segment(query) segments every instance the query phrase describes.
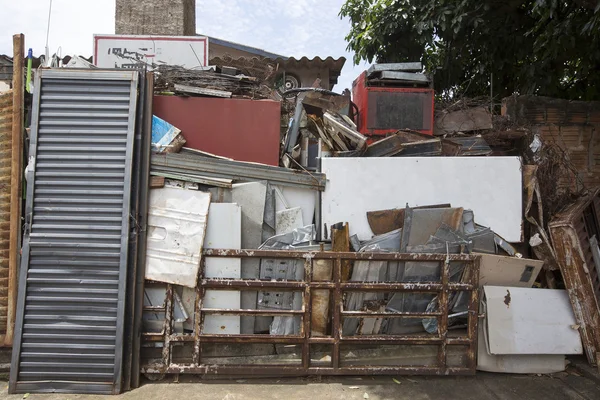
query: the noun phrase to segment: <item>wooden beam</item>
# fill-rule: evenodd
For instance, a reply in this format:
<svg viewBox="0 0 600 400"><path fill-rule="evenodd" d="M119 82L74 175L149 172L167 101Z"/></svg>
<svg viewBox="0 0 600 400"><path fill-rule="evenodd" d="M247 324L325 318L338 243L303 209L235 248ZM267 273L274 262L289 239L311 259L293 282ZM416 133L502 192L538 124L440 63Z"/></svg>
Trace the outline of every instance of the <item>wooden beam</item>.
<svg viewBox="0 0 600 400"><path fill-rule="evenodd" d="M151 189L158 188L163 188L165 185L165 177L161 176L151 176L150 179L150 187Z"/></svg>
<svg viewBox="0 0 600 400"><path fill-rule="evenodd" d="M13 341L18 285L18 273L20 256L21 228L22 174L23 155L24 89L23 77L24 69L24 34L15 34L13 38L13 102L12 135L11 188L10 228L9 247L9 271L8 294L7 328L4 345L11 346Z"/></svg>
<svg viewBox="0 0 600 400"><path fill-rule="evenodd" d="M350 251L350 244L349 225L345 222L340 229L331 228L332 246L332 251L341 252L346 252ZM349 281L351 277L352 264L350 260L342 260L342 273L341 280L345 282Z"/></svg>

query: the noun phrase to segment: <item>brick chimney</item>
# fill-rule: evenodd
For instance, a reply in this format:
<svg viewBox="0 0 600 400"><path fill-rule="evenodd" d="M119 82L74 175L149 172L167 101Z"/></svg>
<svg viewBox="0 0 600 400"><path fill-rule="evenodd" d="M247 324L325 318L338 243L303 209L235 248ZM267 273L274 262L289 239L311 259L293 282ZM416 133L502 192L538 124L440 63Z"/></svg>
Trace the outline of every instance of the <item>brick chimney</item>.
<svg viewBox="0 0 600 400"><path fill-rule="evenodd" d="M196 34L195 19L195 0L116 0L115 30L115 34L151 35L192 36Z"/></svg>

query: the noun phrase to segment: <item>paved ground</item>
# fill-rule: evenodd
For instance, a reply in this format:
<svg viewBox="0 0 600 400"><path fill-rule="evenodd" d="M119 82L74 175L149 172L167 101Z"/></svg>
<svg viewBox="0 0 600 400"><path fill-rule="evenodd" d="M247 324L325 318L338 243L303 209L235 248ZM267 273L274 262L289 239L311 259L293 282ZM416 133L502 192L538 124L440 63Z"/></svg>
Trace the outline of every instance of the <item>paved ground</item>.
<svg viewBox="0 0 600 400"><path fill-rule="evenodd" d="M102 398L124 400L159 400L192 399L236 400L257 399L311 400L324 399L330 400L345 399L369 400L390 399L423 400L435 399L480 400L545 400L549 399L596 400L600 399L600 377L594 370L584 367L571 367L565 372L548 376L512 375L480 373L473 377L384 377L342 378L268 379L219 381L182 377L178 384L167 378L159 383L147 382L141 388L118 396L62 395L44 395L32 394L27 396L27 400L93 400ZM0 400L20 400L24 395L7 395L7 385L3 383Z"/></svg>

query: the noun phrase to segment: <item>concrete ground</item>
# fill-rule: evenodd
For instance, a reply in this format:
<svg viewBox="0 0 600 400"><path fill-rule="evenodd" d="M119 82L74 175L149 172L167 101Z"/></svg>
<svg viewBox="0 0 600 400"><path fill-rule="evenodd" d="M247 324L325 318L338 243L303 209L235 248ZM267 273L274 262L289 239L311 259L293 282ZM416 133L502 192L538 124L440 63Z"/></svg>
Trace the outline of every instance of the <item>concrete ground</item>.
<svg viewBox="0 0 600 400"><path fill-rule="evenodd" d="M174 383L172 378L166 378L161 382L147 382L138 389L116 396L69 395L59 394L43 395L39 394L23 395L7 395L7 383L3 383L0 400L16 400L26 398L30 400L93 400L102 398L124 400L153 400L198 399L233 400L259 399L312 400L322 399L333 400L342 399L373 400L386 399L427 400L431 399L458 400L510 400L514 399L531 400L561 399L584 400L600 400L600 375L583 362L569 367L566 372L546 376L494 374L479 372L473 377L356 377L289 378L221 380L202 380L192 377L182 376L178 383Z"/></svg>

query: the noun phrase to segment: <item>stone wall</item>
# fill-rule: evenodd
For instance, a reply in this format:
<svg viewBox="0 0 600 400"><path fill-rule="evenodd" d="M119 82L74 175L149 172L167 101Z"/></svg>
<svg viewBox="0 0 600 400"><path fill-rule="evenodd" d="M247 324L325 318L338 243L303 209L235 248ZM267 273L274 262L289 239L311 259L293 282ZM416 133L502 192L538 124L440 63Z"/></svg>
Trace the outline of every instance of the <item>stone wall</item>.
<svg viewBox="0 0 600 400"><path fill-rule="evenodd" d="M115 30L115 34L145 35L192 36L196 34L195 17L195 0L116 0Z"/></svg>

